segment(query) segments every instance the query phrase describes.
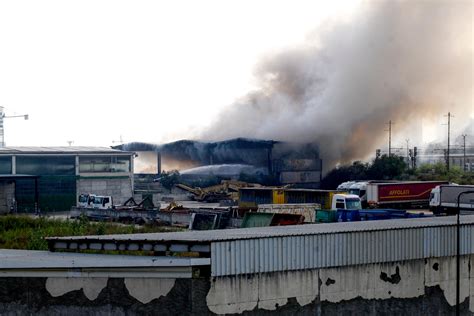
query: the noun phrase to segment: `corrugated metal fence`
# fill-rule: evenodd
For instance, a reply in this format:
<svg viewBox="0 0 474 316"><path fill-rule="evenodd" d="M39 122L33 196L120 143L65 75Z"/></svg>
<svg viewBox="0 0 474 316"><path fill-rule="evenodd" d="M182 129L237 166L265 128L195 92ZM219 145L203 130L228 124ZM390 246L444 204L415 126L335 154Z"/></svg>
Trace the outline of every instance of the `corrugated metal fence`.
<svg viewBox="0 0 474 316"><path fill-rule="evenodd" d="M211 243L211 270L212 276L220 276L270 272L334 267L374 263L390 262L435 257L453 256L456 252L456 226L452 225L447 226L404 228L385 230L342 232L295 236L270 237L223 241L215 241ZM461 225L461 254L473 254L474 225Z"/></svg>

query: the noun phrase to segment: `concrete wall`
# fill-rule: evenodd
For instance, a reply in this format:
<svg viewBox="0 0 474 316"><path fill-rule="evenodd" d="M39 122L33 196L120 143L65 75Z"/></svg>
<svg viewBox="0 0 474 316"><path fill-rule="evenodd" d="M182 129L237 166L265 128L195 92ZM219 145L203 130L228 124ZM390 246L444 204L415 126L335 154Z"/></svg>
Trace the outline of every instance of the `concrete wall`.
<svg viewBox="0 0 474 316"><path fill-rule="evenodd" d="M217 314L252 315L333 315L338 314L355 315L398 314L415 315L438 315L455 314L455 257L424 260L416 260L386 264L375 264L336 268L214 278L177 279L139 278L135 277L109 278L67 277L35 278L16 278L0 277L0 314L73 315L145 315L213 315ZM461 263L461 310L463 315L474 314L474 272L469 271L474 256L463 256Z"/></svg>
<svg viewBox="0 0 474 316"><path fill-rule="evenodd" d="M14 182L6 181L0 181L0 214L4 214L10 212L10 208L12 205L15 194L15 186Z"/></svg>
<svg viewBox="0 0 474 316"><path fill-rule="evenodd" d="M97 195L112 196L114 204L120 204L124 202L128 199L133 196L132 181L130 177L101 177L97 178L87 177L80 177L77 181L77 195L84 193L88 193Z"/></svg>
<svg viewBox="0 0 474 316"><path fill-rule="evenodd" d="M206 299L210 311L219 314L239 314L266 310L282 313L296 307L298 313L334 315L339 314L357 314L361 315L374 314L405 314L414 315L449 314L454 312L456 285L455 278L456 264L455 257L410 261L385 264L374 264L326 269L272 273L249 276L223 277L214 279ZM461 262L461 298L463 314L471 314L474 310L474 274L470 270L470 262L474 257L464 256Z"/></svg>

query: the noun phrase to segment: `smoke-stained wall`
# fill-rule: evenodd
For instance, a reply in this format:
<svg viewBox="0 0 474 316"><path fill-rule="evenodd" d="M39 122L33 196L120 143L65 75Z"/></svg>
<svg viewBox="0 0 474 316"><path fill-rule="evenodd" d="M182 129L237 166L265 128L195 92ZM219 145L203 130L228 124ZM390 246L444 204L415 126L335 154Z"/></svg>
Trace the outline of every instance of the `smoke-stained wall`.
<svg viewBox="0 0 474 316"><path fill-rule="evenodd" d="M184 140L160 145L156 145L144 143L130 143L115 147L124 150L142 153L143 160L156 165L153 155L145 154L145 152L155 152L161 154L162 169L168 171L176 169L183 170L200 166L220 164L239 164L252 165L258 167L268 167L272 149L276 142L262 140L238 138L219 142L201 142L189 140ZM144 170L152 167L141 166Z"/></svg>
<svg viewBox="0 0 474 316"><path fill-rule="evenodd" d="M138 153L138 174L142 170L157 170L157 153L161 154L161 163L165 171L176 169L180 171L201 166L218 165L227 167L220 169L230 171L231 166L247 167L241 170L248 170L253 169L257 171L266 170L265 174L272 174L284 184L297 183L303 183L309 187L319 187L321 175L322 163L319 157L319 147L314 144L280 142L263 140L237 138L225 141L208 143L185 140L161 145L155 145L143 143L133 143L117 146L117 148ZM219 171L219 168L198 168L193 170L201 176L207 169L214 174Z"/></svg>

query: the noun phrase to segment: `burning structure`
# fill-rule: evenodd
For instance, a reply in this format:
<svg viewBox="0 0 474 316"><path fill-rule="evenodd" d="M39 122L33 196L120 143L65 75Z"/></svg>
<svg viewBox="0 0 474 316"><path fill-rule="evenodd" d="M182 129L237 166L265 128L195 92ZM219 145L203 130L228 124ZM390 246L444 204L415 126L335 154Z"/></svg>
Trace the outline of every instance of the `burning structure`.
<svg viewBox="0 0 474 316"><path fill-rule="evenodd" d="M442 141L445 130L439 131L439 119L449 112L458 118L452 130L453 135L460 135L466 127L472 131L473 110L472 105L473 78L472 73L472 1L426 1L411 2L401 1L364 2L359 14L346 21L329 21L322 29L308 35L305 41L299 45L268 55L257 64L255 70L255 87L227 107L205 128L192 137L208 142L181 141L158 146L135 143L125 150L139 151L140 147L156 152L163 164L153 171L177 169L181 171L202 166L214 166L197 169L191 172L221 172L225 170L235 173L248 171L249 165L255 167L258 173L264 167L269 175L276 175L281 183L315 183L322 170L320 156L325 162L325 171L339 164L371 159L375 150L385 143L402 144L408 139L419 148L431 141ZM317 154L302 155L304 145L298 145L296 150L285 150L295 142L316 144L325 150L316 150ZM396 130L395 135L385 133L387 122L395 122ZM253 137L263 139L277 139L282 142L249 140L235 137Z"/></svg>
<svg viewBox="0 0 474 316"><path fill-rule="evenodd" d="M162 170L179 170L184 177L195 178L211 175L232 179L238 179L241 175L254 176L266 176L270 177L280 184L291 184L301 187L318 188L321 180L322 161L319 157L319 148L313 144L305 144L281 142L270 140L261 140L240 138L216 142L204 142L185 140L159 145L144 143L131 143L114 147L118 149L137 152L135 172L140 173L151 173L160 174Z"/></svg>

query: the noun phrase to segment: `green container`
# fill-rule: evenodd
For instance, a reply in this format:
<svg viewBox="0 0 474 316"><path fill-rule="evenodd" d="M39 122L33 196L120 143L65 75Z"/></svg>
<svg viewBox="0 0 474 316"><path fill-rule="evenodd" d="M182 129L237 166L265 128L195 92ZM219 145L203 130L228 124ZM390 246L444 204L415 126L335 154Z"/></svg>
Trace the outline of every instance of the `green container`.
<svg viewBox="0 0 474 316"><path fill-rule="evenodd" d="M243 228L258 227L266 227L271 225L272 219L274 215L273 213L263 213L247 212L244 217L241 227Z"/></svg>
<svg viewBox="0 0 474 316"><path fill-rule="evenodd" d="M337 222L337 211L333 210L317 210L316 217L316 222L319 223L324 223Z"/></svg>

